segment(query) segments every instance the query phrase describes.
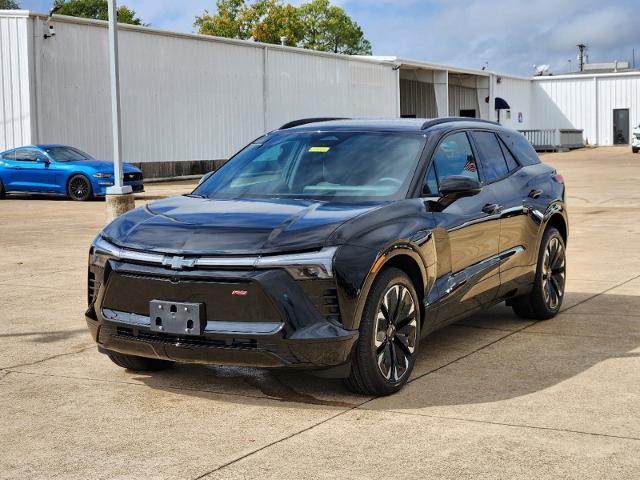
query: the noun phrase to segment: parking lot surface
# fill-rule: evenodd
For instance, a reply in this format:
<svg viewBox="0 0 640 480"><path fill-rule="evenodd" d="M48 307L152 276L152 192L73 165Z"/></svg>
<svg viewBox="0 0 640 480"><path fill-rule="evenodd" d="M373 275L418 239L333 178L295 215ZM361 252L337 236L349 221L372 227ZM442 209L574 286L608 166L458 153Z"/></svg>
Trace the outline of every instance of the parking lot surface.
<svg viewBox="0 0 640 480"><path fill-rule="evenodd" d="M105 202L75 203L67 200L12 196L0 201L0 478L182 478L473 478L640 478L640 155L632 155L629 148L610 147L544 155L544 161L557 167L566 179L571 226L568 247L568 291L561 315L546 322L521 321L502 305L433 334L421 343L420 355L410 383L397 395L376 399L349 394L338 380L321 379L305 374L225 367L179 365L165 372L142 374L124 371L99 354L86 329L83 315L86 304L86 264L89 244L105 222ZM137 197L137 205L164 196L189 192L193 182L147 185L147 192Z"/></svg>

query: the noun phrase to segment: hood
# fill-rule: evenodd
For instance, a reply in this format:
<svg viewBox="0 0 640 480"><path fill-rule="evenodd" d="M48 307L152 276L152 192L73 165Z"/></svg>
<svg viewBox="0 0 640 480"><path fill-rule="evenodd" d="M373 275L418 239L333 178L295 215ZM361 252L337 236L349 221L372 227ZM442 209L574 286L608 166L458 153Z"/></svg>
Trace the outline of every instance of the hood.
<svg viewBox="0 0 640 480"><path fill-rule="evenodd" d="M162 200L137 209L116 219L103 230L102 235L116 245L135 249L173 254L198 255L250 255L314 249L323 247L331 233L348 220L378 208L381 204L370 203L362 204L329 203L310 200L267 199L218 200L184 196Z"/></svg>
<svg viewBox="0 0 640 480"><path fill-rule="evenodd" d="M109 161L93 160L87 160L83 161L66 162L68 163L66 164L92 168L97 171L102 172L114 172L113 163ZM124 173L130 173L139 172L139 169L130 164L124 163L123 168Z"/></svg>

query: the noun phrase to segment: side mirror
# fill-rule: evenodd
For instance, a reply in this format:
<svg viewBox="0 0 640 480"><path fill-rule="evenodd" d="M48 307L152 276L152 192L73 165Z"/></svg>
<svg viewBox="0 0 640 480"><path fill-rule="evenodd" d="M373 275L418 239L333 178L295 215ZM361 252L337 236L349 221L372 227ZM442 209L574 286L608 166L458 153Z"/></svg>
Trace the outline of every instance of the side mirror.
<svg viewBox="0 0 640 480"><path fill-rule="evenodd" d="M202 176L198 183L198 185L202 184L203 183L211 177L215 172L216 171L211 171L213 172L209 172Z"/></svg>
<svg viewBox="0 0 640 480"><path fill-rule="evenodd" d="M42 163L46 165L47 165L51 162L50 161L47 157L37 157L36 160L37 163Z"/></svg>
<svg viewBox="0 0 640 480"><path fill-rule="evenodd" d="M445 177L440 186L440 191L441 197L438 203L443 209L450 205L456 200L460 198L473 196L481 192L482 186L478 180L465 176L454 175Z"/></svg>

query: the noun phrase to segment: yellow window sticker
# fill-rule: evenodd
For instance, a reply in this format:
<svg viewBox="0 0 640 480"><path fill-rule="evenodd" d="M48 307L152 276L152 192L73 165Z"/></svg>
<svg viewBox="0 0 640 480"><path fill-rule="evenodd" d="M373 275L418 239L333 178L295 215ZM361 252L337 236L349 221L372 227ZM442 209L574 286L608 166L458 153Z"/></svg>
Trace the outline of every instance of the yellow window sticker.
<svg viewBox="0 0 640 480"><path fill-rule="evenodd" d="M330 147L319 146L315 146L308 149L309 152L321 153L325 153L329 151L330 149Z"/></svg>

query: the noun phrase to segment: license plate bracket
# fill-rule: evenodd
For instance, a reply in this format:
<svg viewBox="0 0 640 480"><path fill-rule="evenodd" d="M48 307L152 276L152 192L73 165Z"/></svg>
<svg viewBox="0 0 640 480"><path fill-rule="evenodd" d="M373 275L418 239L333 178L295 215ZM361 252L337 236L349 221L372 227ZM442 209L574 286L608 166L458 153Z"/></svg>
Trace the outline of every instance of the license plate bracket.
<svg viewBox="0 0 640 480"><path fill-rule="evenodd" d="M150 316L150 327L151 331L170 334L195 336L203 334L206 324L205 308L203 303L196 303L178 302L162 300L151 300L149 306Z"/></svg>

